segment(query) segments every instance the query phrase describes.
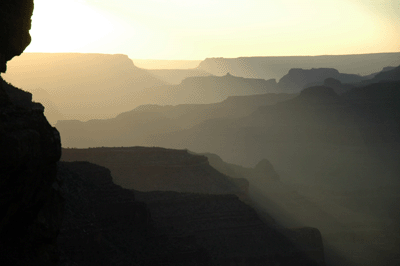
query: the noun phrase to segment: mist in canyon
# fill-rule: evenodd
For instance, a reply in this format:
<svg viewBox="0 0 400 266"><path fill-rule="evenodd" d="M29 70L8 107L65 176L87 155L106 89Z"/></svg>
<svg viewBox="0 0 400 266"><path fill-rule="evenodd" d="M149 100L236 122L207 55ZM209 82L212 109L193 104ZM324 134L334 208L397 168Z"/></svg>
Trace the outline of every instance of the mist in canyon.
<svg viewBox="0 0 400 266"><path fill-rule="evenodd" d="M397 205L400 195L400 67L400 53L309 57L264 57L232 59L210 58L203 61L172 61L170 69L155 68L156 61L134 61L124 55L25 53L9 63L7 72L4 76L4 89L14 86L33 93L33 101L42 102L47 120L60 131L63 150L61 161L87 161L110 169L114 183L126 189L136 190L136 194L153 191L174 191L182 193L234 194L255 208L266 221L273 221L284 228L316 227L322 235L326 265L396 265L399 261L399 241L400 215ZM142 200L151 200L143 193ZM149 70L138 66L154 67Z"/></svg>

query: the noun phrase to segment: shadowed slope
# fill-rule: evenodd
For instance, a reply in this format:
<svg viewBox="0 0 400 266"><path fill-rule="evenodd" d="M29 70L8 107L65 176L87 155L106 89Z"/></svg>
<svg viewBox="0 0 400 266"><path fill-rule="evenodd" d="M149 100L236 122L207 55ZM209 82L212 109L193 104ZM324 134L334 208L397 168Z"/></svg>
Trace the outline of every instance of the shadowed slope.
<svg viewBox="0 0 400 266"><path fill-rule="evenodd" d="M265 94L263 95L230 97L226 100L220 103L210 104L184 105L170 106L148 105L140 106L131 111L123 113L112 119L104 120L93 120L85 122L65 120L57 122L57 127L60 131L63 137L63 147L77 147L82 148L104 146L124 146L145 145L153 143L151 139L153 135L157 140L161 140L164 135L184 129L190 128L200 123L209 119L222 118L233 118L242 117L248 115L257 109L257 107L264 105L269 105L292 98L295 95L283 94Z"/></svg>

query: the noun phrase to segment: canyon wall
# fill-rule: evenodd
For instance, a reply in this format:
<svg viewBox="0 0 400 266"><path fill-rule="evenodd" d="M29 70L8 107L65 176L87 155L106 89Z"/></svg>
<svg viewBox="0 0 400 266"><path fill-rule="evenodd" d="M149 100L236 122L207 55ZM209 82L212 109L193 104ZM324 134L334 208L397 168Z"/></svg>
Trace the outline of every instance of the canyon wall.
<svg viewBox="0 0 400 266"><path fill-rule="evenodd" d="M56 177L57 168L56 163L61 155L61 143L58 131L50 125L43 114L44 108L41 104L32 102L32 95L7 83L0 77L0 240L0 260L3 265L56 265L59 257L57 247L56 240L61 224L63 213L63 200L59 192L59 183ZM20 55L31 41L29 32L31 24L31 17L33 10L33 0L22 0L8 1L0 0L0 72L5 72L7 62L15 56Z"/></svg>

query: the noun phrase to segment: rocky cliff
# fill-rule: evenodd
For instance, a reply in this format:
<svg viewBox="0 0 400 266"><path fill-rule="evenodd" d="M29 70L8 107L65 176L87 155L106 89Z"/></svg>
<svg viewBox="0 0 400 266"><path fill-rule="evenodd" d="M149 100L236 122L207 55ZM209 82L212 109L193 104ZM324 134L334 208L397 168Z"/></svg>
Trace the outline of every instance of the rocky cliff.
<svg viewBox="0 0 400 266"><path fill-rule="evenodd" d="M0 45L0 72L6 72L7 67L6 66L7 61L11 60L15 56L20 55L31 42L31 37L29 33L31 26L31 18L33 11L33 0L0 0L0 36L1 40Z"/></svg>
<svg viewBox="0 0 400 266"><path fill-rule="evenodd" d="M58 191L58 183L56 179L56 162L60 159L61 149L60 137L57 130L49 125L43 113L44 107L38 103L31 102L31 94L18 89L6 83L1 78L0 97L0 184L0 239L0 257L5 261L15 265L53 265L57 260L56 238L58 233L62 217L63 201Z"/></svg>
<svg viewBox="0 0 400 266"><path fill-rule="evenodd" d="M0 77L0 240L0 260L2 265L56 265L58 258L56 239L60 228L63 212L63 201L59 192L59 185L56 175L57 170L56 163L61 155L61 148L60 137L57 130L49 125L43 113L44 109L41 104L32 102L32 95L9 84ZM33 0L5 1L1 0L0 5L0 71L5 73L7 61L22 53L31 40L29 33L33 8Z"/></svg>

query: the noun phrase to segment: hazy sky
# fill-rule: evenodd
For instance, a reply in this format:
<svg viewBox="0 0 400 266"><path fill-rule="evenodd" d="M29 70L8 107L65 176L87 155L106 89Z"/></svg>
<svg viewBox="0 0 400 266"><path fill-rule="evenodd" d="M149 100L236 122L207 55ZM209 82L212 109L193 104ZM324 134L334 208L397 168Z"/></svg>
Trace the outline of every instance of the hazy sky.
<svg viewBox="0 0 400 266"><path fill-rule="evenodd" d="M239 0L36 0L31 33L33 41L25 52L70 52L126 54L133 59L195 59L200 60L211 57L302 55L343 54L388 52L400 52L400 0Z"/></svg>

